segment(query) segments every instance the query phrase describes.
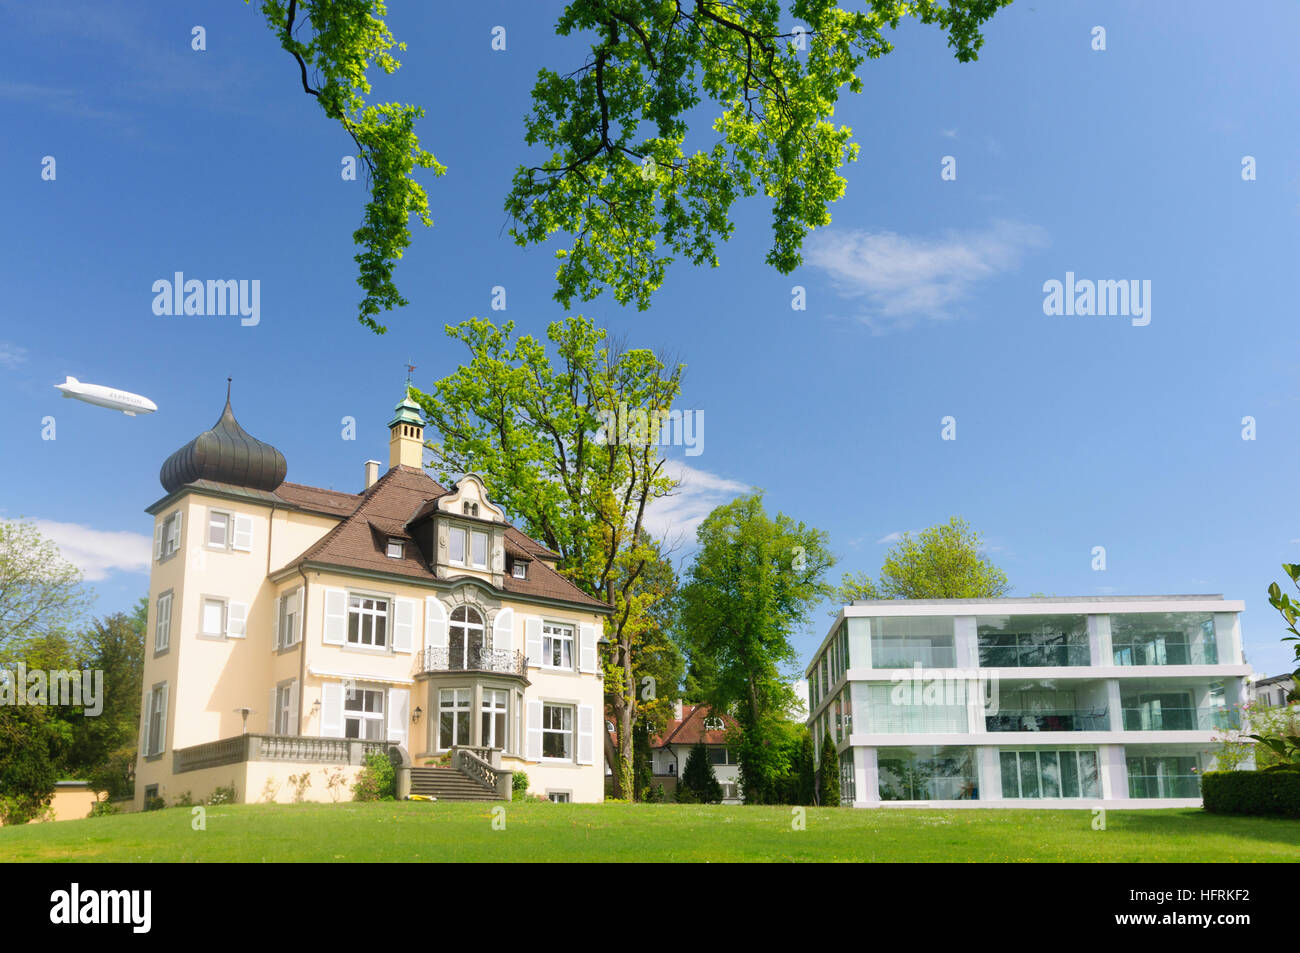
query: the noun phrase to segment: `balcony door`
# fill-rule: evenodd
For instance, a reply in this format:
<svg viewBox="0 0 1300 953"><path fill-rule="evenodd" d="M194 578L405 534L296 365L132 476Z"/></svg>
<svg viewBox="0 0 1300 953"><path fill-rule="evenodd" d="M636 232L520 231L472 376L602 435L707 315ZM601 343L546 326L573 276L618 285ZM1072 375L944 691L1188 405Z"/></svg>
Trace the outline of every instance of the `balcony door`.
<svg viewBox="0 0 1300 953"><path fill-rule="evenodd" d="M480 668L480 656L485 644L485 628L482 617L476 609L468 606L460 606L451 613L448 637L449 657L449 669L471 670Z"/></svg>

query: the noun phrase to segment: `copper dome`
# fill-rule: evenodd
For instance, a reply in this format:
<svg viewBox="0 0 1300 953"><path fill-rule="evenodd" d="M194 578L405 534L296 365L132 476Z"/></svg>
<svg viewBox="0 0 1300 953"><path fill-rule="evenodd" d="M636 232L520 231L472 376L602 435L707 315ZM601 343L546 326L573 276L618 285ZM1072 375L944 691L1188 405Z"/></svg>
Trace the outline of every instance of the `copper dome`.
<svg viewBox="0 0 1300 953"><path fill-rule="evenodd" d="M233 415L228 394L224 409L217 423L209 430L199 435L171 455L161 467L160 482L169 493L197 480L205 480L231 485L273 492L283 481L287 471L285 456L276 448L253 437L243 430Z"/></svg>

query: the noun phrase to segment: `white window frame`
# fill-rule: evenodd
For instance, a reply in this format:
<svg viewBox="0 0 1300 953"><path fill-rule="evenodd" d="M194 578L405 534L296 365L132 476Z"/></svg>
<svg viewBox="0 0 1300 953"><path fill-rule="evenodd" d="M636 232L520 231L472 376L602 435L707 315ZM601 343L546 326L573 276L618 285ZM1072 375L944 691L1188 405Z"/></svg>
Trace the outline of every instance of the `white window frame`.
<svg viewBox="0 0 1300 953"><path fill-rule="evenodd" d="M213 508L209 508L207 512L207 520L204 531L204 546L209 549L228 551L232 548L234 528L234 514L230 511ZM212 537L212 531L219 518L223 531L223 540L219 543L214 543Z"/></svg>
<svg viewBox="0 0 1300 953"><path fill-rule="evenodd" d="M542 636L541 667L561 671L575 671L574 665L575 639L575 626L569 623L564 623L543 621ZM563 648L561 652L562 663L557 665L552 662L556 640L560 641L562 645L567 644L568 650L568 665L563 664Z"/></svg>
<svg viewBox="0 0 1300 953"><path fill-rule="evenodd" d="M164 517L161 525L159 551L157 559L160 563L170 558L180 551L181 545L182 510L178 509Z"/></svg>
<svg viewBox="0 0 1300 953"><path fill-rule="evenodd" d="M379 652L389 652L392 640L392 617L394 600L391 596L348 590L346 602L344 644L348 648ZM364 632L363 621L367 619L371 620L370 631L371 641L367 643L361 639ZM376 644L377 620L383 618L383 644ZM377 603L381 602L385 605L382 612L375 607L365 607L366 602ZM353 640L353 628L352 621L355 614L357 618L357 640ZM359 604L353 605L355 599Z"/></svg>
<svg viewBox="0 0 1300 953"><path fill-rule="evenodd" d="M274 735L289 735L292 722L295 714L291 709L294 684L294 680L289 680L276 685L275 706Z"/></svg>
<svg viewBox="0 0 1300 953"><path fill-rule="evenodd" d="M572 791L568 790L558 790L546 789L546 798L553 803L572 803Z"/></svg>
<svg viewBox="0 0 1300 953"><path fill-rule="evenodd" d="M472 569L487 569L490 556L490 539L488 533L471 529L468 535L469 543L469 550L466 555ZM474 554L478 541L482 541L483 555L481 563Z"/></svg>
<svg viewBox="0 0 1300 953"><path fill-rule="evenodd" d="M576 759L577 737L577 711L575 705L543 701L542 706L542 723L541 727L542 739L542 761L547 762L574 763ZM546 755L548 736L558 736L565 739L566 755L562 756ZM558 711L568 716L568 727L555 728L548 725L548 711ZM561 718L562 726L565 719Z"/></svg>
<svg viewBox="0 0 1300 953"><path fill-rule="evenodd" d="M468 564L469 533L466 528L454 525L449 527L448 554L448 560L451 565L464 566ZM459 535L461 554L459 560L455 556L455 546L454 542Z"/></svg>
<svg viewBox="0 0 1300 953"><path fill-rule="evenodd" d="M476 670L479 659L469 659L469 649L471 642L471 632L477 630L480 634L479 642L481 649L492 649L491 629L486 625L485 614L476 606L465 604L457 607L449 614L447 644L449 665L455 670ZM452 631L459 627L464 633L461 648L461 665L457 668L452 654L456 647L452 645L454 638ZM456 620L455 616L463 611L468 616L471 612L479 618L477 623Z"/></svg>
<svg viewBox="0 0 1300 953"><path fill-rule="evenodd" d="M473 731L473 690L467 687L454 688L439 688L438 705L438 717L435 729L435 750L446 751L458 746L457 737L462 719L467 728L466 732L467 738L465 745L472 743ZM444 747L442 736L443 713L452 713L451 744ZM464 703L460 704L463 697Z"/></svg>
<svg viewBox="0 0 1300 953"><path fill-rule="evenodd" d="M387 693L383 687L371 685L358 685L344 692L342 711L343 738L354 738L347 733L349 720L358 722L358 734L354 737L359 740L387 740L387 710L388 706ZM378 696L379 706L378 711L365 711L364 706L368 695ZM375 738L368 737L365 730L369 723L377 723L379 733ZM361 709L348 707L359 700L362 705Z"/></svg>
<svg viewBox="0 0 1300 953"><path fill-rule="evenodd" d="M497 748L506 751L512 750L509 744L510 723L509 714L509 698L511 693L507 689L483 688L480 707L480 747ZM502 737L498 738L496 729L498 718L501 722L501 733ZM482 725L486 715L488 724Z"/></svg>
<svg viewBox="0 0 1300 953"><path fill-rule="evenodd" d="M386 554L388 558L401 559L404 555L404 541L397 539L389 538L387 542Z"/></svg>
<svg viewBox="0 0 1300 953"><path fill-rule="evenodd" d="M226 638L229 621L230 601L223 597L204 595L200 603L200 614L199 635L204 638ZM209 603L219 604L221 608L220 632L210 632L206 628Z"/></svg>
<svg viewBox="0 0 1300 953"><path fill-rule="evenodd" d="M302 599L303 587L299 586L282 593L278 598L276 604L276 649L288 648L297 644L301 635ZM290 612L287 608L292 600L296 600L295 608Z"/></svg>
<svg viewBox="0 0 1300 953"><path fill-rule="evenodd" d="M519 579L526 579L527 562L517 561L512 564L512 577Z"/></svg>
<svg viewBox="0 0 1300 953"><path fill-rule="evenodd" d="M163 682L154 685L151 690L145 741L146 756L151 757L162 754L166 747L167 683Z"/></svg>
<svg viewBox="0 0 1300 953"><path fill-rule="evenodd" d="M172 610L174 603L174 590L167 590L159 595L156 601L155 624L155 642L154 651L155 655L168 651L170 646L170 637Z"/></svg>

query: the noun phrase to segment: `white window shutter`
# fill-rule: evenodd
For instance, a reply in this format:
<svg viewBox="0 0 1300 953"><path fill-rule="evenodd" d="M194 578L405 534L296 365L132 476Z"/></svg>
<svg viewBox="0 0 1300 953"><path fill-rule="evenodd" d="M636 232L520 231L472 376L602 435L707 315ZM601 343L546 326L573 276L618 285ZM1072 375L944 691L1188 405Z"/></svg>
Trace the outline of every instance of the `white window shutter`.
<svg viewBox="0 0 1300 953"><path fill-rule="evenodd" d="M283 595L276 598L273 605L274 612L273 633L273 651L278 650L281 646L282 635L280 625L283 605L288 596Z"/></svg>
<svg viewBox="0 0 1300 953"><path fill-rule="evenodd" d="M447 615L445 608L439 598L426 596L425 646L432 648L446 648L448 644Z"/></svg>
<svg viewBox="0 0 1300 953"><path fill-rule="evenodd" d="M160 753L166 750L167 746L167 725L169 694L169 686L164 684L161 691L162 699L159 738L159 745L155 753Z"/></svg>
<svg viewBox="0 0 1300 953"><path fill-rule="evenodd" d="M395 600L392 648L395 652L410 653L413 649L416 608L415 600L400 598Z"/></svg>
<svg viewBox="0 0 1300 953"><path fill-rule="evenodd" d="M596 671L597 661L597 653L596 648L597 640L596 627L588 624L583 624L579 626L580 644L579 667L582 673L592 673Z"/></svg>
<svg viewBox="0 0 1300 953"><path fill-rule="evenodd" d="M155 561L160 560L162 555L163 533L165 525L165 518L158 520L155 528L154 545L154 557Z"/></svg>
<svg viewBox="0 0 1300 953"><path fill-rule="evenodd" d="M589 765L593 763L594 753L594 716L593 707L588 705L579 705L577 709L577 760L579 764Z"/></svg>
<svg viewBox="0 0 1300 953"><path fill-rule="evenodd" d="M527 760L534 761L540 761L542 756L542 701L529 700L527 704L527 717L526 732L527 736L526 753Z"/></svg>
<svg viewBox="0 0 1300 953"><path fill-rule="evenodd" d="M179 550L182 530L183 515L183 511L176 511L176 520L173 526L173 530L169 537L169 542L174 544L172 547L173 551Z"/></svg>
<svg viewBox="0 0 1300 953"><path fill-rule="evenodd" d="M527 664L532 667L540 667L542 660L542 618L529 615L525 620L525 653L527 657Z"/></svg>
<svg viewBox="0 0 1300 953"><path fill-rule="evenodd" d="M321 737L343 737L344 732L343 715L343 684L336 682L325 682L322 687L321 732Z"/></svg>
<svg viewBox="0 0 1300 953"><path fill-rule="evenodd" d="M295 644L301 641L303 628L305 586L298 586L292 594L294 617L294 630L288 634L289 644Z"/></svg>
<svg viewBox="0 0 1300 953"><path fill-rule="evenodd" d="M236 513L233 517L233 530L232 549L239 551L249 552L252 548L253 528L253 521L251 516Z"/></svg>
<svg viewBox="0 0 1300 953"><path fill-rule="evenodd" d="M345 643L347 616L347 600L345 590L330 588L325 590L324 597L325 609L324 613L323 640L325 644L341 645Z"/></svg>
<svg viewBox="0 0 1300 953"><path fill-rule="evenodd" d="M267 724L266 730L268 734L276 734L276 730L278 710L278 691L277 687L273 685L270 690L270 698L268 707Z"/></svg>
<svg viewBox="0 0 1300 953"><path fill-rule="evenodd" d="M228 638L246 638L248 605L243 603L230 602L227 608L227 623L226 634Z"/></svg>
<svg viewBox="0 0 1300 953"><path fill-rule="evenodd" d="M299 686L299 681L295 680L290 684L289 699L288 726L288 734L292 736L298 735Z"/></svg>
<svg viewBox="0 0 1300 953"><path fill-rule="evenodd" d="M389 689L388 708L388 723L387 740L395 741L403 748L407 747L407 727L409 720L409 689Z"/></svg>
<svg viewBox="0 0 1300 953"><path fill-rule="evenodd" d="M505 608L498 612L493 624L493 648L497 650L513 651L513 608Z"/></svg>

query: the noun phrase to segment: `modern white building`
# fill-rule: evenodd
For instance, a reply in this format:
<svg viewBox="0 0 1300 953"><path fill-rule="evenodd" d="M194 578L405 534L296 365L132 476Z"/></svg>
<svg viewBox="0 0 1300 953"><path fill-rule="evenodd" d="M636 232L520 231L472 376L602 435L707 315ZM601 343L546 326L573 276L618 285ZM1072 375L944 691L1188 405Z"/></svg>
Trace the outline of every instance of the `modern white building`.
<svg viewBox="0 0 1300 953"><path fill-rule="evenodd" d="M857 601L840 612L806 672L810 688L810 723L817 751L827 733L837 742L844 802L856 806L924 805L950 807L1175 807L1200 805L1200 773L1213 767L1217 739L1238 723L1251 669L1243 661L1239 615L1245 604L1213 595Z"/></svg>

